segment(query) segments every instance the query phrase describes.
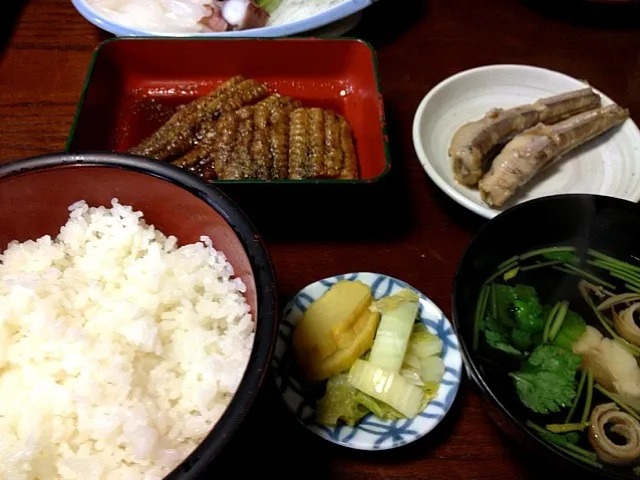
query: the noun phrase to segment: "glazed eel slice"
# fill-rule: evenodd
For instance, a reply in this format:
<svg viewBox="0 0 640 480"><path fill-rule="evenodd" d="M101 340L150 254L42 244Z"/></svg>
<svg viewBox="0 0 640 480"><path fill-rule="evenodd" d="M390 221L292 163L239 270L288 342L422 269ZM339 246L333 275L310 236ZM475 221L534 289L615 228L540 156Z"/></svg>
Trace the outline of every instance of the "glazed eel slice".
<svg viewBox="0 0 640 480"><path fill-rule="evenodd" d="M550 165L575 148L599 136L608 130L624 122L629 116L629 111L617 105L609 105L604 107L581 113L554 125L539 124L512 139L494 160L490 169L480 180L479 187L481 197L490 207L501 207L521 187L530 181L537 173Z"/></svg>
<svg viewBox="0 0 640 480"><path fill-rule="evenodd" d="M289 179L308 179L327 178L354 179L358 177L358 167L355 144L352 130L348 122L341 116L330 110L324 110L320 108L300 108L293 111L291 115L289 149Z"/></svg>
<svg viewBox="0 0 640 480"><path fill-rule="evenodd" d="M203 129L212 122L216 121L222 114L236 110L259 101L267 96L268 91L266 86L255 81L238 75L229 80L209 94L179 108L168 121L142 142L127 152L160 160L166 160L183 154L193 146L199 140L203 133Z"/></svg>
<svg viewBox="0 0 640 480"><path fill-rule="evenodd" d="M497 146L505 143L515 135L539 123L552 124L582 112L600 107L601 103L601 97L588 88L541 99L529 105L523 105L508 109L493 109L479 120L462 125L455 133L452 138L448 153L450 157L455 178L461 184L472 187L477 185L485 169L489 153L494 150Z"/></svg>
<svg viewBox="0 0 640 480"><path fill-rule="evenodd" d="M257 177L265 180L273 178L273 166L279 145L278 140L273 138L278 128L278 120L288 122L288 114L295 108L299 107L300 103L288 97L273 94L255 105L245 107L237 111L225 114L218 122L211 122L205 126L202 137L194 148L171 163L175 165L187 169L209 181L219 177L218 172L222 172L228 161L217 157L217 149L222 153L229 149L224 146L220 149L218 144L222 142L236 144L235 134L229 134L228 129L236 127L237 120L241 117L245 119L252 118L253 122L251 151L257 164L255 173ZM216 158L219 167L216 170ZM281 148L287 149L286 144ZM252 172L243 172L247 174Z"/></svg>
<svg viewBox="0 0 640 480"><path fill-rule="evenodd" d="M194 150L185 156L183 161L193 162L193 156L201 164L199 175L206 180L213 180L217 178L223 180L258 179L266 180L282 178L286 178L289 115L292 111L300 106L300 102L279 94L275 94L255 105L248 106L222 116L212 131L207 134Z"/></svg>

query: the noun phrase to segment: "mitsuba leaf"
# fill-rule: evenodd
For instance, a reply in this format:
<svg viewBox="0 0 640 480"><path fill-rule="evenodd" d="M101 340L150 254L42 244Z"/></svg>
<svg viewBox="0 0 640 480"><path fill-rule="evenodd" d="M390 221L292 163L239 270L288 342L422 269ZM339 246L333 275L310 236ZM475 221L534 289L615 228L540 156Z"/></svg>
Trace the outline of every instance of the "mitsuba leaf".
<svg viewBox="0 0 640 480"><path fill-rule="evenodd" d="M542 306L540 303L535 289L529 286L519 284L515 286L499 285L493 285L495 302L496 314L497 317L503 325L511 327L517 327L524 331L532 334L544 331L544 318Z"/></svg>
<svg viewBox="0 0 640 480"><path fill-rule="evenodd" d="M482 323L482 328L485 333L485 339L492 348L497 349L515 356L519 356L541 343L542 333L544 329L544 318L543 308L538 299L535 289L525 285L512 286L497 284L493 284L486 313Z"/></svg>
<svg viewBox="0 0 640 480"><path fill-rule="evenodd" d="M576 383L575 376L581 360L579 356L555 345L540 345L532 353L523 364L520 371L510 374L514 380L517 392L522 403L534 412L545 414L558 412L563 408L570 406L576 394Z"/></svg>
<svg viewBox="0 0 640 480"><path fill-rule="evenodd" d="M539 301L536 291L531 287L522 285L518 285L514 287L513 300L513 308L516 321L519 328L528 333L536 333L544 330L545 322L542 306Z"/></svg>
<svg viewBox="0 0 640 480"><path fill-rule="evenodd" d="M531 334L525 331L518 328L514 328L511 333L511 339L513 346L517 349L522 352L526 351L530 348L533 343Z"/></svg>
<svg viewBox="0 0 640 480"><path fill-rule="evenodd" d="M504 352L510 355L518 357L522 357L522 353L510 344L507 337L502 333L490 330L485 330L485 339L489 345L493 348Z"/></svg>

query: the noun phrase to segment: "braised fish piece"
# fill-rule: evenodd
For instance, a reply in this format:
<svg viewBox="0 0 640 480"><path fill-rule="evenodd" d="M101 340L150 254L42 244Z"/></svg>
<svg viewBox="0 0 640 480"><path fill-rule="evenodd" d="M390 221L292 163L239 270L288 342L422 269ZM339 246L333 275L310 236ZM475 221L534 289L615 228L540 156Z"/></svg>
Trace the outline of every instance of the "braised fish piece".
<svg viewBox="0 0 640 480"><path fill-rule="evenodd" d="M225 82L207 95L199 98L188 104L179 106L173 116L155 132L137 145L128 150L129 153L160 159L165 159L174 154L166 152L172 150L171 139L176 136L175 143L192 143L195 139L190 137L196 134L194 128L184 133L183 128L188 120L198 115L199 110L225 96L245 80L243 76L236 76ZM178 138L183 136L188 138Z"/></svg>
<svg viewBox="0 0 640 480"><path fill-rule="evenodd" d="M270 122L269 139L268 137L270 153L272 159L271 174L271 179L284 179L288 178L289 166L289 144L290 122L290 115L293 110L300 107L300 103L296 101L290 101L286 109L282 109L276 108L271 110L269 124Z"/></svg>
<svg viewBox="0 0 640 480"><path fill-rule="evenodd" d="M250 159L249 154L249 147L253 130L253 107L246 107L235 112L231 112L223 116L219 121L216 127L216 138L214 150L214 163L215 171L219 179L229 180L249 178L248 172ZM208 180L215 178L211 174L210 166L204 169L204 178Z"/></svg>
<svg viewBox="0 0 640 480"><path fill-rule="evenodd" d="M296 179L312 178L319 175L323 166L322 164L312 164L309 155L310 146L309 123L309 109L305 108L301 108L293 111L290 118L289 159L289 178Z"/></svg>
<svg viewBox="0 0 640 480"><path fill-rule="evenodd" d="M294 179L317 178L333 178L350 179L357 178L358 170L354 143L351 129L348 123L340 116L331 111L326 111L319 108L300 108L291 113L291 118L289 144L289 178Z"/></svg>
<svg viewBox="0 0 640 480"><path fill-rule="evenodd" d="M202 171L203 165L199 164L194 164L196 165L191 165L183 167L183 168L191 173L196 175L200 177L202 177Z"/></svg>
<svg viewBox="0 0 640 480"><path fill-rule="evenodd" d="M328 177L325 159L325 137L324 112L321 108L310 108L308 111L308 137L309 141L308 148L308 163L313 166L310 177Z"/></svg>
<svg viewBox="0 0 640 480"><path fill-rule="evenodd" d="M228 160L223 171L218 172L219 178L224 179L241 179L254 178L251 172L252 168L251 163L251 153L250 148L252 141L253 134L255 131L252 113L246 110L237 112L236 116L238 120L237 129L237 134L233 153Z"/></svg>
<svg viewBox="0 0 640 480"><path fill-rule="evenodd" d="M342 125L337 115L332 110L324 110L325 137L325 160L326 172L329 177L340 177L343 166L343 156L341 140L342 130Z"/></svg>
<svg viewBox="0 0 640 480"><path fill-rule="evenodd" d="M286 156L285 148L287 141L286 136L281 133L284 125L284 132L288 131L288 119L291 112L300 106L300 102L279 95L275 95L257 105L254 111L254 130L250 153L252 161L249 169L249 175L253 178L267 179L278 178L278 168L276 162L288 164L288 157L276 158L283 150Z"/></svg>
<svg viewBox="0 0 640 480"><path fill-rule="evenodd" d="M357 179L359 174L356 151L353 139L352 130L348 122L343 117L339 117L340 130L341 134L342 165L339 178L342 179Z"/></svg>
<svg viewBox="0 0 640 480"><path fill-rule="evenodd" d="M275 94L255 105L246 107L223 115L217 123L214 132L206 135L195 150L203 158L209 157L214 162L206 161L203 170L203 178L210 180L215 178L226 179L243 179L252 178L261 179L282 178L277 176L282 164L288 165L287 151L289 115L293 110L299 107L300 103L289 98Z"/></svg>
<svg viewBox="0 0 640 480"><path fill-rule="evenodd" d="M271 179L272 161L270 153L268 140L269 132L270 103L275 102L263 102L254 106L253 119L253 136L249 148L250 163L247 169L249 176L253 178L264 179Z"/></svg>
<svg viewBox="0 0 640 480"><path fill-rule="evenodd" d="M203 166L211 160L213 160L213 147L215 143L215 136L216 132L215 127L215 122L209 122L205 131L205 126L201 127L202 131L201 137L196 146L195 146L184 155L171 162L174 165L183 168L189 169L190 171L201 170Z"/></svg>
<svg viewBox="0 0 640 480"><path fill-rule="evenodd" d="M575 148L591 140L624 121L629 117L629 111L617 105L609 105L604 107L584 112L556 124L551 125L539 124L512 139L494 160L490 169L479 182L479 189L483 200L492 207L500 207L522 186L528 182L539 172Z"/></svg>
<svg viewBox="0 0 640 480"><path fill-rule="evenodd" d="M238 120L235 114L231 113L222 116L215 126L215 141L213 145L213 161L206 164L202 170L203 179L210 180L217 178L225 178L221 174L232 155L235 145L238 127Z"/></svg>
<svg viewBox="0 0 640 480"><path fill-rule="evenodd" d="M323 168L323 163L312 163L310 156L310 109L306 108L301 108L292 112L290 119L289 158L289 178L296 179L312 178L320 175Z"/></svg>
<svg viewBox="0 0 640 480"><path fill-rule="evenodd" d="M255 81L238 76L231 79L223 84L207 96L201 97L177 110L171 118L154 133L138 145L130 149L129 153L145 156L161 160L165 160L186 153L210 128L210 122L217 120L224 113L234 111L246 105L251 105L267 96L267 87Z"/></svg>
<svg viewBox="0 0 640 480"><path fill-rule="evenodd" d="M476 186L485 169L489 153L497 146L505 143L515 135L539 123L552 124L581 112L597 108L601 105L601 98L589 88L583 89L541 99L530 105L523 105L508 109L492 109L482 119L462 125L454 134L448 152L450 157L455 178L460 183L467 186Z"/></svg>

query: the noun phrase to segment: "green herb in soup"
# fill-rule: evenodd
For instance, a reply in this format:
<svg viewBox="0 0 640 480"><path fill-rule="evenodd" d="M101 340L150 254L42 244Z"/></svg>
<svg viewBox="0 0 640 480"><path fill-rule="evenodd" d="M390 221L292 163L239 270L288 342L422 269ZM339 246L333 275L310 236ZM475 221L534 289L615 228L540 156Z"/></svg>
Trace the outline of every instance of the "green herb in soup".
<svg viewBox="0 0 640 480"><path fill-rule="evenodd" d="M485 366L510 379L518 398L531 415L526 425L541 438L578 460L597 468L607 464L640 473L640 333L636 318L640 311L640 267L594 250L589 250L584 258L579 257L573 246L555 246L535 250L511 257L499 264L480 289L475 314L473 330L473 350L478 351ZM567 278L575 278L576 300L557 298L558 290L551 288L552 294L546 293L556 277L559 285L566 284ZM545 296L555 298L551 302Z"/></svg>
<svg viewBox="0 0 640 480"><path fill-rule="evenodd" d="M575 376L581 361L580 357L566 350L554 345L539 345L523 363L520 370L509 375L515 380L515 385L520 399L527 407L536 412L544 414L554 412L558 412L563 408L570 407L576 393L577 384Z"/></svg>

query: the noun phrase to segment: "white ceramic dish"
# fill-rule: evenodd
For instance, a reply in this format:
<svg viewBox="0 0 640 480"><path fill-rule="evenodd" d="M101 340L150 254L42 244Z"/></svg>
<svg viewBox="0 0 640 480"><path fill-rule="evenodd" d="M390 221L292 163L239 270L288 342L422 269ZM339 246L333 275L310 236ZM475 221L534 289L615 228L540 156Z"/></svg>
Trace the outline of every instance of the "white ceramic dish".
<svg viewBox="0 0 640 480"><path fill-rule="evenodd" d="M492 209L482 202L478 191L458 184L454 179L447 151L453 134L464 123L479 119L491 108L506 108L535 101L539 98L586 87L585 83L561 73L537 67L516 65L493 65L464 71L445 80L432 89L421 102L415 115L413 126L413 141L418 158L430 178L450 197L461 205L487 218L492 218L506 208L535 198L564 193L591 193L621 198L636 202L640 200L640 130L630 118L620 126L572 152L527 185L500 210ZM610 104L613 100L595 89L602 96L603 104Z"/></svg>
<svg viewBox="0 0 640 480"><path fill-rule="evenodd" d="M430 432L442 421L454 402L462 376L462 359L457 337L449 321L441 310L425 295L400 280L382 274L363 272L358 272L327 278L308 285L289 302L285 308L272 361L276 384L286 405L301 424L323 439L350 448L361 450L385 450L399 447L417 440ZM304 385L296 378L290 347L294 329L309 305L325 293L333 284L341 280L358 280L370 286L375 299L394 294L404 288L412 289L420 297L419 320L443 341L442 359L445 365L445 374L436 396L416 418L390 421L385 421L375 417L371 414L365 417L354 427L343 425L332 427L323 426L314 421L316 401L323 393Z"/></svg>
<svg viewBox="0 0 640 480"><path fill-rule="evenodd" d="M118 24L98 13L84 0L72 0L73 5L86 20L98 27L117 36L153 36L222 38L235 37L282 37L305 33L321 36L342 35L355 26L359 20L358 16L353 17L377 0L347 0L326 11L298 21L287 24L239 31L195 33L191 32L171 33L147 31L137 29Z"/></svg>

